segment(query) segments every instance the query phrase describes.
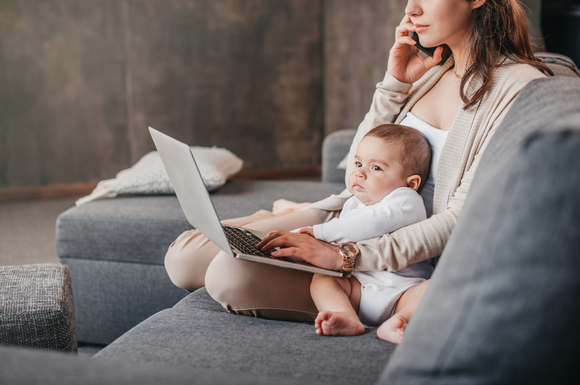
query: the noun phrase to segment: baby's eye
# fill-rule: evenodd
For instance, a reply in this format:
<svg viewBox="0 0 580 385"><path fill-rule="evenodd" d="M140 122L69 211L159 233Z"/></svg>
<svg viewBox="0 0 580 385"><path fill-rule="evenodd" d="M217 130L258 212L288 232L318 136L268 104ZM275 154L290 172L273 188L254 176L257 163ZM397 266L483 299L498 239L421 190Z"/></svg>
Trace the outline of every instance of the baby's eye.
<svg viewBox="0 0 580 385"><path fill-rule="evenodd" d="M372 165L372 169L375 171L381 171L381 168L378 166L374 165L373 167Z"/></svg>
<svg viewBox="0 0 580 385"><path fill-rule="evenodd" d="M358 162L355 162L355 167L362 167L362 163Z"/></svg>

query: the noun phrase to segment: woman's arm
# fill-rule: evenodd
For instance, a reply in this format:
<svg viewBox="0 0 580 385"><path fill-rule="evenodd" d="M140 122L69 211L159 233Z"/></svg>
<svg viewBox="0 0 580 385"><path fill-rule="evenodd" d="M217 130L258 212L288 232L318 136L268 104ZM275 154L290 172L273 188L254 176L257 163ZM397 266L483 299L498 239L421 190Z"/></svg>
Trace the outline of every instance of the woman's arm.
<svg viewBox="0 0 580 385"><path fill-rule="evenodd" d="M522 88L532 80L543 76L540 72L527 65L507 65L497 69L495 90L491 93L473 118L472 125L478 129L473 132L474 138L471 143L467 142L459 149L465 153L464 166L458 164L449 167L449 175L454 175L458 179L456 183L454 177L449 177L445 180L440 179L436 180L435 206L443 206L435 210L436 214L424 221L411 225L379 238L358 242L361 253L355 268L359 270L380 270L397 271L411 264L440 256L450 236L466 198L480 161L495 132L500 125ZM466 130L467 128L458 127L457 129ZM447 194L452 194L448 199ZM442 165L440 160L440 171Z"/></svg>
<svg viewBox="0 0 580 385"><path fill-rule="evenodd" d="M409 35L410 30L415 32L416 28L412 23L410 17L405 15L396 30L396 40L389 52L388 65L387 71L382 82L378 83L370 109L357 131L349 152L347 165L345 182L348 187L348 178L354 166L353 160L359 143L367 132L381 124L393 123L406 102L413 83L417 81L442 60L443 47L438 47L432 57L423 58L418 54L419 50L415 47L416 43Z"/></svg>
<svg viewBox="0 0 580 385"><path fill-rule="evenodd" d="M483 104L470 122L473 127L477 127L474 140L459 145L460 153L466 155L462 162L452 163L450 174L457 176L458 180L445 181L440 179L436 182L440 187L442 183L451 185L445 188L436 187L436 195L445 206L429 219L408 226L379 238L358 242L361 254L357 261L355 269L364 271L379 270L398 271L411 264L423 261L441 255L461 211L481 158L493 135L509 110L514 100L525 85L534 79L543 76L540 72L525 65L518 65L498 69L496 76L496 90L489 95L487 103ZM291 249L282 249L274 253L275 257L296 255L307 261L322 267L333 268L340 268L342 261L338 255L337 248L306 235L301 236L311 238L303 246L298 238L278 232L270 237L268 242L264 242L265 249L287 246ZM458 130L468 130L470 127L457 127Z"/></svg>
<svg viewBox="0 0 580 385"><path fill-rule="evenodd" d="M406 103L414 83L442 60L443 47L438 47L433 57L423 58L418 54L419 50L415 47L416 42L409 37L409 31L415 31L415 27L408 16L405 16L396 30L396 39L389 53L388 66L383 81L377 84L370 109L359 126L348 153L347 160L347 167L345 175L345 183L348 187L348 178L354 167L354 157L359 144L363 137L372 129L382 124L394 123ZM340 210L345 201L353 194L346 188L340 195L327 198L313 204L310 208L326 210Z"/></svg>
<svg viewBox="0 0 580 385"><path fill-rule="evenodd" d="M506 109L500 118L495 121L485 138L484 144L480 146L470 166L464 174L460 184L449 201L445 210L423 221L408 226L378 238L357 242L361 252L354 269L361 271L383 270L392 271L398 271L410 265L435 257L440 256L453 229L466 197L482 153L502 119ZM257 247L266 250L276 247L282 248L271 254L276 257L296 256L319 267L338 270L342 267L342 260L338 252L338 247L316 239L308 235L276 231L270 233Z"/></svg>

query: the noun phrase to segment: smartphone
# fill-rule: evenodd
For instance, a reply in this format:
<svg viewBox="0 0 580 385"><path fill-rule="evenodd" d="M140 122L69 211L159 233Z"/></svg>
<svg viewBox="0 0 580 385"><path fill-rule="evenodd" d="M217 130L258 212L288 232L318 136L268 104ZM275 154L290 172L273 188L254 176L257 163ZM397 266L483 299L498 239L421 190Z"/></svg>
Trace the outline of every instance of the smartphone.
<svg viewBox="0 0 580 385"><path fill-rule="evenodd" d="M415 32L410 30L409 35L417 44L415 46L421 51L427 55L431 57L433 56L435 51L437 47L435 47L427 48L422 46L419 41L419 35Z"/></svg>

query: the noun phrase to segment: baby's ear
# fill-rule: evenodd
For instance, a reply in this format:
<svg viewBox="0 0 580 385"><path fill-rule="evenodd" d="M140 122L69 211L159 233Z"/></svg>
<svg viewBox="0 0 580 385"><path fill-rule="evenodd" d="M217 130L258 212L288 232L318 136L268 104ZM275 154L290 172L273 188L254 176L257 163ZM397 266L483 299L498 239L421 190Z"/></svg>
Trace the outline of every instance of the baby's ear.
<svg viewBox="0 0 580 385"><path fill-rule="evenodd" d="M407 181L407 187L408 187L416 191L418 191L419 187L421 184L421 177L418 175L412 175L408 177L407 178L406 183Z"/></svg>

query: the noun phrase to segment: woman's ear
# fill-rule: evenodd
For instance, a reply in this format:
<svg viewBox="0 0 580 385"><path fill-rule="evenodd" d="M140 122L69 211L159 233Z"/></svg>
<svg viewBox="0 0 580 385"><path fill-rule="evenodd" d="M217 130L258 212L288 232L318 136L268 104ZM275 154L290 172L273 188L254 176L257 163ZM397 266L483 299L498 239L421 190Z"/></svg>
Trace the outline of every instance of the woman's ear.
<svg viewBox="0 0 580 385"><path fill-rule="evenodd" d="M421 184L421 177L418 175L412 175L408 177L407 178L406 183L407 181L407 187L408 187L416 191L417 191L419 187Z"/></svg>
<svg viewBox="0 0 580 385"><path fill-rule="evenodd" d="M486 0L471 0L471 3L472 9L477 9L484 5L486 2Z"/></svg>

